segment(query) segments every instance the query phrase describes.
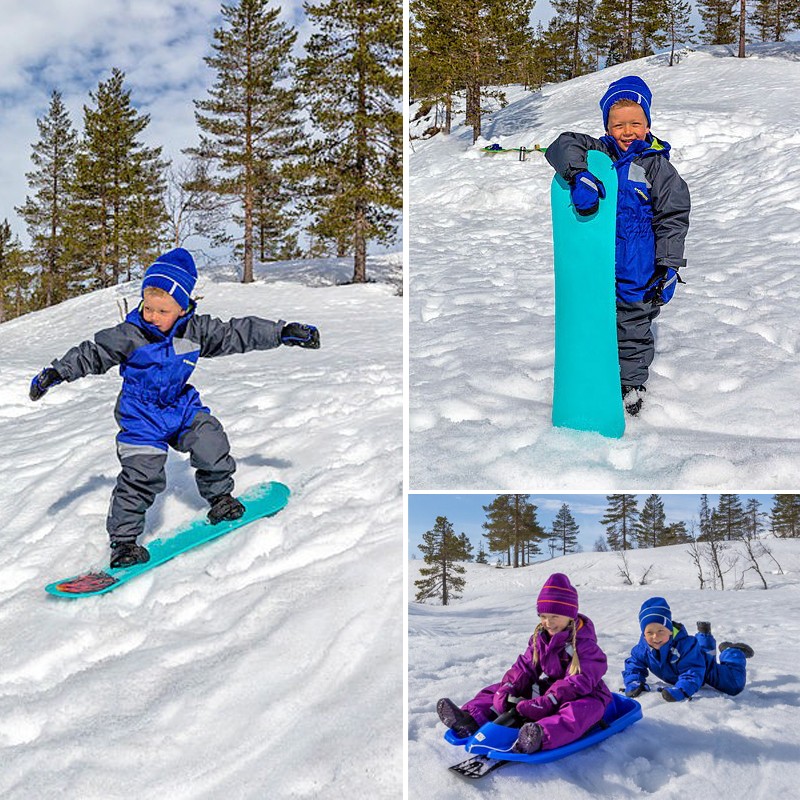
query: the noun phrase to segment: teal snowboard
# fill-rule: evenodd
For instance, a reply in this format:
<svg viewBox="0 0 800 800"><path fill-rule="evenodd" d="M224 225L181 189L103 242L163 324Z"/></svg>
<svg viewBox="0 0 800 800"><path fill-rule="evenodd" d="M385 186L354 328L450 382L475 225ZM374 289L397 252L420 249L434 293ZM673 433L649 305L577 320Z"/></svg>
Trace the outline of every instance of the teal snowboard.
<svg viewBox="0 0 800 800"><path fill-rule="evenodd" d="M597 432L608 437L619 438L624 434L625 424L621 390L616 324L615 256L617 177L609 156L591 149L588 153L588 170L603 182L607 194L596 213L587 217L578 215L571 202L569 185L557 174L553 180L551 192L554 250L555 296L555 353L552 421L554 426Z"/></svg>
<svg viewBox="0 0 800 800"><path fill-rule="evenodd" d="M180 554L262 518L274 515L288 504L290 490L284 485L275 481L257 485L246 491L240 498L245 507L245 513L241 518L212 525L205 517L194 521L164 537L153 540L146 545L150 553L150 560L145 563L123 568L92 571L49 584L44 588L48 593L61 597L84 597L106 593L145 572L149 571Z"/></svg>

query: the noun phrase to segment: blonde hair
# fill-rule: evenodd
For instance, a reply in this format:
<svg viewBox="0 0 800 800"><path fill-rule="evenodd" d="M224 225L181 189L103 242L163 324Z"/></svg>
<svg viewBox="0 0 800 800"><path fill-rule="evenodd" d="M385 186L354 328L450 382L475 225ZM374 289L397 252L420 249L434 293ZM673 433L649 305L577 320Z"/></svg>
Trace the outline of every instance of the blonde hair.
<svg viewBox="0 0 800 800"><path fill-rule="evenodd" d="M144 288L142 292L143 297L149 296L156 297L172 297L169 292L157 286L149 285Z"/></svg>
<svg viewBox="0 0 800 800"><path fill-rule="evenodd" d="M623 98L613 103L610 107L609 110L616 108L629 107L641 105L634 100L629 98Z"/></svg>
<svg viewBox="0 0 800 800"><path fill-rule="evenodd" d="M568 626L572 628L571 645L573 650L572 657L568 671L568 675L573 675L580 674L581 672L577 648L577 633L578 625L576 624L577 620L571 619ZM533 660L534 666L538 665L539 661L538 642L539 634L544 628L543 624L540 622L535 629L533 635Z"/></svg>

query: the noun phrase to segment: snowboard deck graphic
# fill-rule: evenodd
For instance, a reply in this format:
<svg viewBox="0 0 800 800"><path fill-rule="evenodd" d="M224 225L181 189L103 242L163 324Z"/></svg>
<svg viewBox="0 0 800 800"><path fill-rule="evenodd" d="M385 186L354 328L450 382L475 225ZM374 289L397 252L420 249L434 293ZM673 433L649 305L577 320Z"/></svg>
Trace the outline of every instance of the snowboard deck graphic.
<svg viewBox="0 0 800 800"><path fill-rule="evenodd" d="M605 186L606 198L600 201L598 212L588 217L579 216L571 202L569 184L558 174L551 184L555 286L555 355L552 421L554 426L597 432L607 437L618 438L624 434L625 422L621 391L616 322L615 257L617 176L609 156L591 149L588 153L588 168Z"/></svg>
<svg viewBox="0 0 800 800"><path fill-rule="evenodd" d="M239 498L245 506L245 512L241 518L212 525L205 517L193 521L162 538L157 538L146 545L150 553L150 561L124 568L94 570L49 584L44 590L55 596L73 598L91 596L106 593L142 574L170 560L176 556L260 519L274 515L287 505L291 490L283 484L276 482L268 482L251 487Z"/></svg>

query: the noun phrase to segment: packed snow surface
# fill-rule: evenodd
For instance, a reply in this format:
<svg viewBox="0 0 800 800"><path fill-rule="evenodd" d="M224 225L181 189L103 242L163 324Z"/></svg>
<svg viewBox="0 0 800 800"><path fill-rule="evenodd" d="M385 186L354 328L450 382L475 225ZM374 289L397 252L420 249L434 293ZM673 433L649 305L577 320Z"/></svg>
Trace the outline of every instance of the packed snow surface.
<svg viewBox="0 0 800 800"><path fill-rule="evenodd" d="M770 489L800 485L800 437L797 426L796 388L800 382L800 328L797 323L800 220L800 42L750 47L747 59L733 58L729 47L712 47L682 53L676 66L660 55L617 66L535 92L512 86L506 92L508 105L484 118L483 137L473 146L471 129L456 125L451 135L414 140L410 164L409 304L410 488L498 489L727 488ZM672 162L690 186L693 206L683 274L686 281L655 323L656 353L642 415L629 421L622 440L552 427L553 289L549 186L554 173L539 152L520 162L516 153L489 155L480 150L494 141L509 147L547 145L564 129L602 135L599 100L609 83L627 74L640 74L653 90L652 131L672 144ZM412 124L412 134L419 135L435 121L430 114Z"/></svg>
<svg viewBox="0 0 800 800"><path fill-rule="evenodd" d="M627 553L633 585L625 585L620 575L621 559L616 553L585 553L566 556L518 569L468 564L463 598L446 607L411 602L409 613L409 800L464 800L481 797L506 798L536 797L551 800L624 800L648 797L664 800L795 797L800 780L800 732L796 721L800 696L800 540L767 540L777 562L760 558L768 591L741 559L726 577L726 587L743 583L741 590L701 590L686 545ZM710 620L717 641L747 642L756 652L747 663L748 681L743 693L732 698L705 686L689 702L666 703L656 691L640 696L644 719L600 744L546 765L511 764L473 784L446 769L469 755L444 740L445 729L434 711L438 697L449 697L462 705L484 686L498 681L524 650L537 621L535 599L546 577L556 571L566 573L578 590L580 610L593 620L609 666L605 681L612 691L620 690L623 662L639 639L638 609L647 597L662 596L669 602L674 618L695 633L697 620ZM421 561L410 562L409 594L413 597ZM743 553L741 545L730 545L727 558ZM646 586L638 585L642 575L652 565ZM651 686L666 685L651 676Z"/></svg>
<svg viewBox="0 0 800 800"><path fill-rule="evenodd" d="M237 463L237 490L267 480L281 480L293 490L288 506L275 517L256 522L155 569L107 595L83 599L57 599L44 593L46 583L107 563L106 511L116 475L114 404L120 383L117 370L55 387L37 404L28 400L28 382L37 371L71 346L120 321L119 303L137 303L138 283L96 292L0 325L0 359L4 368L0 397L0 483L3 487L0 536L0 796L9 800L168 798L178 800L213 798L398 797L403 782L402 379L402 299L395 288L402 261L398 254L376 258L367 266L377 283L336 286L352 269L344 262L301 262L260 267L255 284L240 285L233 270L201 270L199 311L223 318L250 315L314 323L321 331L322 349L285 348L201 361L192 381L227 431ZM167 487L149 514L144 543L206 512L186 456L170 454Z"/></svg>

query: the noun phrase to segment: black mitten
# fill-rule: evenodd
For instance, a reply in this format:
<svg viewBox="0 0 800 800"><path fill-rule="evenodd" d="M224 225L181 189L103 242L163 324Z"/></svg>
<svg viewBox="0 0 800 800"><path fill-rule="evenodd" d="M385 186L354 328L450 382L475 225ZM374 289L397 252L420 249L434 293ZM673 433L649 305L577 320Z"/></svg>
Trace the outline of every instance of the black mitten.
<svg viewBox="0 0 800 800"><path fill-rule="evenodd" d="M47 392L49 388L62 382L62 379L57 371L51 367L45 367L40 373L33 378L30 385L29 396L31 400L35 401L40 399Z"/></svg>

